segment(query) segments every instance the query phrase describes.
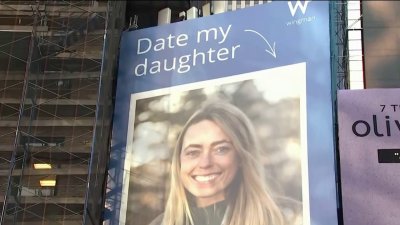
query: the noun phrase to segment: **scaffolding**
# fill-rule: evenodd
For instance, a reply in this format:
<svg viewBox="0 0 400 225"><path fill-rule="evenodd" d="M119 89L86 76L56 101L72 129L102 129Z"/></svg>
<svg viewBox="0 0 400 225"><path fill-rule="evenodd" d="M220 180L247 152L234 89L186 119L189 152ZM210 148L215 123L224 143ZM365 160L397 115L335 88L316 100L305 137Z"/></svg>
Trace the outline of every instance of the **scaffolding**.
<svg viewBox="0 0 400 225"><path fill-rule="evenodd" d="M108 142L112 104L111 99L113 79L120 33L124 18L124 2L116 1L42 1L0 1L0 164L0 190L2 209L0 224L58 225L99 224L103 205L104 183L108 153Z"/></svg>
<svg viewBox="0 0 400 225"><path fill-rule="evenodd" d="M347 24L348 23L347 12L348 1L342 0L340 1L332 1L330 6L331 24L331 63L332 89L332 102L334 111L333 115L335 140L334 139L335 149L335 160L337 201L338 224L343 224L341 197L341 189L340 170L339 166L340 158L338 148L338 139L337 134L338 130L337 109L337 90L349 88L349 56Z"/></svg>
<svg viewBox="0 0 400 225"><path fill-rule="evenodd" d="M348 43L347 20L347 1L341 0L343 1L333 1L331 4L331 43L332 49L331 53L332 57L332 77L334 82L332 82L335 86L332 90L343 89L348 89L349 87L348 56Z"/></svg>

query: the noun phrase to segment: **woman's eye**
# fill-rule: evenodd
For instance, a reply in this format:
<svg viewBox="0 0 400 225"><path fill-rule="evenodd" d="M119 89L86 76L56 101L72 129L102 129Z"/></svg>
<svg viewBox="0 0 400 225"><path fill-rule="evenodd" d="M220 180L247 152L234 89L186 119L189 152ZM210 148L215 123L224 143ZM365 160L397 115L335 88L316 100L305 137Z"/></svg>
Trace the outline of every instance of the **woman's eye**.
<svg viewBox="0 0 400 225"><path fill-rule="evenodd" d="M217 146L215 150L216 153L221 155L226 153L230 151L231 150L230 146Z"/></svg>
<svg viewBox="0 0 400 225"><path fill-rule="evenodd" d="M193 158L197 157L200 153L200 151L198 150L186 150L184 155L188 157Z"/></svg>

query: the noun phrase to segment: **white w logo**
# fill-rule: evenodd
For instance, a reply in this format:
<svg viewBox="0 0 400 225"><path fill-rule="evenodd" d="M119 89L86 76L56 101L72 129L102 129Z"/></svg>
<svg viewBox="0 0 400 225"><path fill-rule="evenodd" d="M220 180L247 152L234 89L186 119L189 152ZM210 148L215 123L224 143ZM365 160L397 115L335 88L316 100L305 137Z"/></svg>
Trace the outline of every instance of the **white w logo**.
<svg viewBox="0 0 400 225"><path fill-rule="evenodd" d="M298 0L298 2L297 0L295 6L293 6L292 1L288 1L288 5L292 16L294 16L296 13L298 8L300 7L300 9L303 14L303 16L306 12L308 4L311 1L304 1L304 3L302 3L302 2Z"/></svg>

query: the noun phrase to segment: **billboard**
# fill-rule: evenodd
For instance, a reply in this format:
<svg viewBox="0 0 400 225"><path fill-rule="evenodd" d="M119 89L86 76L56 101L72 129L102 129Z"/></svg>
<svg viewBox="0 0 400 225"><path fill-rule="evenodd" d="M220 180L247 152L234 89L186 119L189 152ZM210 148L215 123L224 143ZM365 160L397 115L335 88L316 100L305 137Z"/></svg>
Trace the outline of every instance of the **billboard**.
<svg viewBox="0 0 400 225"><path fill-rule="evenodd" d="M190 222L197 224L231 224L232 221L241 224L251 220L258 224L337 224L332 115L329 31L329 2L290 1L271 3L240 10L187 21L124 33L121 42L121 46L113 127L112 147L106 207L106 224L135 225Z"/></svg>
<svg viewBox="0 0 400 225"><path fill-rule="evenodd" d="M400 106L398 100L400 89L368 89L364 90L343 90L338 92L339 145L340 149L340 158L343 216L344 225L358 224L373 225L397 225L400 218L398 212L399 208L398 203L399 196L398 189L400 182L397 175L399 168L396 163L400 163L400 141L399 137L400 131Z"/></svg>

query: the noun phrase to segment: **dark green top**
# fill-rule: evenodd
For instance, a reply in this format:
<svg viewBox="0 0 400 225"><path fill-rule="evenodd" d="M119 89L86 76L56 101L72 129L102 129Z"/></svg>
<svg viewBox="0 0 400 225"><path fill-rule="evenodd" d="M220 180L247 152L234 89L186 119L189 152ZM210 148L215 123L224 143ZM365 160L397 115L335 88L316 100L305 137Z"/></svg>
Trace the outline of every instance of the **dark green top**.
<svg viewBox="0 0 400 225"><path fill-rule="evenodd" d="M219 202L203 208L195 206L191 206L191 211L194 223L193 225L221 225L222 221L224 217L227 206L227 205L226 201L223 201Z"/></svg>
<svg viewBox="0 0 400 225"><path fill-rule="evenodd" d="M192 216L194 222L195 223L190 225L221 225L227 208L227 204L225 200L220 202L216 203L206 207L201 208L194 205L190 205ZM163 214L160 214L159 216L150 223L150 225L162 225Z"/></svg>

